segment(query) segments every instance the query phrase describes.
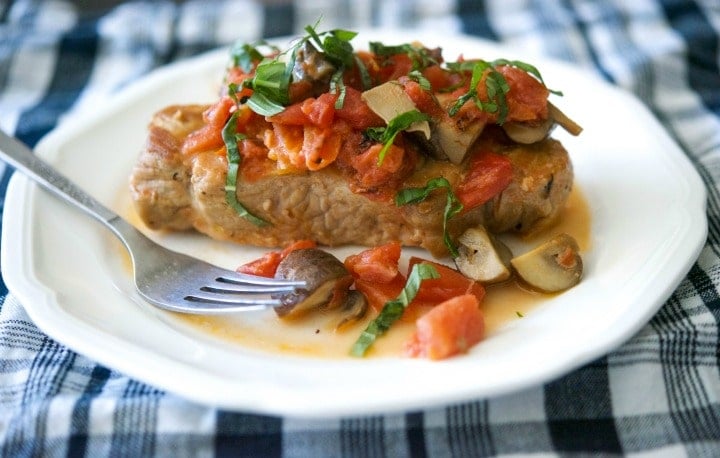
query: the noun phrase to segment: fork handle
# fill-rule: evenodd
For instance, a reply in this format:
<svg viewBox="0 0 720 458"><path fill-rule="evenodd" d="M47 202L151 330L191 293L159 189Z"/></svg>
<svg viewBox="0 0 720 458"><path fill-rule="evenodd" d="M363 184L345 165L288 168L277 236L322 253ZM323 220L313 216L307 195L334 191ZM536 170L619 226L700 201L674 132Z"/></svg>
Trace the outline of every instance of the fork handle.
<svg viewBox="0 0 720 458"><path fill-rule="evenodd" d="M61 174L53 167L33 154L29 147L13 137L0 130L0 158L11 166L20 171L52 193L73 204L110 228L119 238L123 239L124 226L130 226L118 215L109 209Z"/></svg>

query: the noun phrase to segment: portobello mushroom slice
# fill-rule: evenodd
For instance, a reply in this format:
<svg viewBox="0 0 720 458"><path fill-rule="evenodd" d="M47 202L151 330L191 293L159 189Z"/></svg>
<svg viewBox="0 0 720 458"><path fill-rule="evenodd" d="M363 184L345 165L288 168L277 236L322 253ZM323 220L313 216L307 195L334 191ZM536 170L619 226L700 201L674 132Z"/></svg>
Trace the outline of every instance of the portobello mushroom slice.
<svg viewBox="0 0 720 458"><path fill-rule="evenodd" d="M276 271L275 278L282 279L301 280L306 282L306 286L289 293L275 295L272 297L280 299L282 305L274 309L280 318L289 318L296 317L316 309L331 309L339 306L344 303L353 279L342 262L332 255L320 249L312 248L295 250L288 254L280 263Z"/></svg>
<svg viewBox="0 0 720 458"><path fill-rule="evenodd" d="M511 264L520 278L530 286L540 291L549 293L563 291L579 283L583 272L583 263L576 240L568 234L562 233L526 253L511 260Z"/></svg>

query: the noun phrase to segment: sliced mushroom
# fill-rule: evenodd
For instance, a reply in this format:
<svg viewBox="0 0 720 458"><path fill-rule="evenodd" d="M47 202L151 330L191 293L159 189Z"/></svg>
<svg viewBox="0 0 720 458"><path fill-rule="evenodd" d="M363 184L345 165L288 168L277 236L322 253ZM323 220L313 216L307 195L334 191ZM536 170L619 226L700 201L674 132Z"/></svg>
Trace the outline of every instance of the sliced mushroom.
<svg viewBox="0 0 720 458"><path fill-rule="evenodd" d="M537 290L550 293L562 291L574 286L580 281L583 271L583 264L578 245L574 238L564 233L558 235L532 250L511 260L511 264L520 278L529 285Z"/></svg>
<svg viewBox="0 0 720 458"><path fill-rule="evenodd" d="M411 98L407 95L399 83L390 81L363 92L361 96L362 100L367 104L370 109L388 123L399 115L417 109ZM426 139L430 139L431 135L430 127L428 121L420 121L412 124L406 131L411 132L419 132L423 133Z"/></svg>
<svg viewBox="0 0 720 458"><path fill-rule="evenodd" d="M503 129L510 139L518 143L525 144L532 144L547 138L555 126L555 121L551 116L546 119L538 123L522 122L507 122L502 125Z"/></svg>
<svg viewBox="0 0 720 458"><path fill-rule="evenodd" d="M510 139L518 143L525 144L530 144L535 143L544 139L550 134L556 125L559 125L569 133L575 136L579 135L583 129L552 103L548 102L548 118L538 122L506 122L501 126Z"/></svg>
<svg viewBox="0 0 720 458"><path fill-rule="evenodd" d="M459 245L458 249L459 255L455 260L456 266L465 276L485 284L500 282L508 279L511 275L510 264L511 253L508 247L490 235L483 226L466 230L458 239Z"/></svg>
<svg viewBox="0 0 720 458"><path fill-rule="evenodd" d="M574 136L578 136L582 132L583 128L578 124L567 116L567 115L554 105L548 102L549 116L559 125L569 133Z"/></svg>
<svg viewBox="0 0 720 458"><path fill-rule="evenodd" d="M439 155L455 164L461 163L470 148L475 142L484 130L486 122L480 119L468 119L459 114L453 117L447 116L437 116L432 119L431 145L437 152L435 156ZM437 94L439 106L448 107L457 100L450 94Z"/></svg>
<svg viewBox="0 0 720 458"><path fill-rule="evenodd" d="M347 295L344 302L341 307L340 310L342 317L336 326L336 330L339 330L349 324L357 321L363 318L367 312L369 305L367 299L360 291L354 290L350 290Z"/></svg>
<svg viewBox="0 0 720 458"><path fill-rule="evenodd" d="M298 49L295 56L295 60L293 64L292 75L294 81L308 81L314 83L328 83L336 68L330 61L326 59L324 54L317 50L309 41L305 41Z"/></svg>
<svg viewBox="0 0 720 458"><path fill-rule="evenodd" d="M283 279L302 280L306 281L306 288L298 289L291 293L280 294L273 296L281 300L282 305L275 308L276 313L282 318L298 316L312 310L320 308L335 308L344 302L353 279L342 262L332 255L322 250L313 248L295 250L290 253L280 263L276 271L275 278Z"/></svg>

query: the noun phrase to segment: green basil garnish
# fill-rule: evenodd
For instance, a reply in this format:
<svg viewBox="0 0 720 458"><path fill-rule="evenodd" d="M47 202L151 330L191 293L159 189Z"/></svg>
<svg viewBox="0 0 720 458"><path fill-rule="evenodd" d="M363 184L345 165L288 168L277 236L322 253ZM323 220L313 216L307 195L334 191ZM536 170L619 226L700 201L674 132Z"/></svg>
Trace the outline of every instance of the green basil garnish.
<svg viewBox="0 0 720 458"><path fill-rule="evenodd" d="M430 193L437 189L446 189L447 197L443 218L443 224L444 242L452 257L456 258L459 254L457 249L450 239L447 229L448 220L464 209L462 204L452 190L451 186L447 179L443 177L438 177L428 180L425 187L409 188L402 189L395 195L395 202L397 206L421 202L429 197Z"/></svg>
<svg viewBox="0 0 720 458"><path fill-rule="evenodd" d="M257 226L263 226L268 224L267 222L250 213L237 199L237 179L241 158L238 147L238 142L245 139L245 135L237 133L237 119L239 111L236 110L230 117L222 131L222 137L226 147L228 166L225 188L225 193L226 201L238 214Z"/></svg>
<svg viewBox="0 0 720 458"><path fill-rule="evenodd" d="M438 272L432 265L421 263L414 265L405 286L397 298L391 301L386 302L383 308L377 317L372 321L368 325L358 338L352 347L350 352L352 356L363 357L367 351L378 338L387 332L394 322L398 320L402 315L405 309L415 297L423 280L430 279L439 278Z"/></svg>
<svg viewBox="0 0 720 458"><path fill-rule="evenodd" d="M365 133L370 138L376 141L383 143L383 147L379 153L377 165L382 165L385 155L399 133L409 127L416 122L428 121L429 116L415 109L400 114L394 118L390 120L386 127L374 127L366 129Z"/></svg>

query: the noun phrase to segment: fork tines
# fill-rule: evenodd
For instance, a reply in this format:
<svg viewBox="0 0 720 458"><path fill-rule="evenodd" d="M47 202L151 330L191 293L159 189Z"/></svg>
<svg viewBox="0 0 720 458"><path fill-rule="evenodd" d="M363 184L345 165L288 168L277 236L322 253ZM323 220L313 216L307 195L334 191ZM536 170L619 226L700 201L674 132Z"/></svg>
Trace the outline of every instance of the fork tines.
<svg viewBox="0 0 720 458"><path fill-rule="evenodd" d="M271 296L277 294L289 293L307 285L304 281L281 280L243 274L237 274L236 276L228 275L217 277L213 284L200 287L198 293L186 296L184 300L198 304L203 304L206 312L219 311L227 311L229 306L237 306L238 310L258 310L281 305L280 299ZM268 297L258 297L264 295Z"/></svg>

